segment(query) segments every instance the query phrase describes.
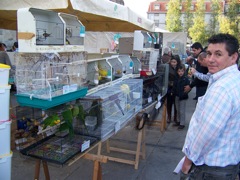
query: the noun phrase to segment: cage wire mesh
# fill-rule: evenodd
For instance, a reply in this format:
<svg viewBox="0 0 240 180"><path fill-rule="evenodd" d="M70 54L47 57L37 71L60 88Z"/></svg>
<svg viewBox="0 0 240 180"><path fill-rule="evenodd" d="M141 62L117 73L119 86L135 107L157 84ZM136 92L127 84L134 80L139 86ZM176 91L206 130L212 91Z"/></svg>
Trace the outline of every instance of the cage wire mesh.
<svg viewBox="0 0 240 180"><path fill-rule="evenodd" d="M46 99L50 100L54 97L74 91L80 88L85 84L87 71L87 64L85 56L85 52L72 52L70 53L41 53L21 53L17 56L16 77L17 94L23 94L27 95L41 99Z"/></svg>

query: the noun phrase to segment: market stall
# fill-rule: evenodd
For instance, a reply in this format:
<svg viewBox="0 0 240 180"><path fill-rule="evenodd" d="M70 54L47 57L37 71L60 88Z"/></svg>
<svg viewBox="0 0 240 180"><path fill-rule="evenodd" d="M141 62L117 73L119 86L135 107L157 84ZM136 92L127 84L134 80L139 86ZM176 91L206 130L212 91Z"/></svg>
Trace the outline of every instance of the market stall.
<svg viewBox="0 0 240 180"><path fill-rule="evenodd" d="M144 152L139 151L143 145L144 137L143 130L139 133L137 145L137 150L133 152L126 150L118 149L108 146L108 150L115 150L121 152L129 152L136 155L135 161L129 161L101 155L101 143L107 140L127 125L126 124L137 116L137 114L149 108L158 109L161 107L161 99L165 93L167 80L165 79L168 73L167 66L162 66L162 72L156 73L156 53L152 56L147 53L140 59L126 55L117 55L87 60L87 52L84 51L84 30L85 25L76 16L33 8L26 8L18 10L18 24L19 52L16 56L16 72L17 100L20 105L41 110L41 116L38 118L26 118L26 116L21 116L18 122L19 137L16 141L19 149L25 155L36 158L35 177L38 178L41 162L43 165L47 180L49 175L47 162L52 162L60 164L73 163L78 159L83 157L94 161L95 170L94 168L93 178L99 173L100 163L108 160L112 160L134 165L137 170L140 155L144 156ZM143 86L150 86L145 82L154 82L158 76L158 87L152 83L154 87L150 90L156 90L154 94L147 92L150 97L144 97L148 100L143 104ZM155 74L154 78L148 76L146 72L146 80L140 77L141 71L147 71ZM87 152L98 145L98 152L96 156ZM162 120L161 130L165 129L164 118ZM28 19L28 26L25 27L24 20ZM87 3L95 3L98 1L90 1ZM153 48L150 44L145 48ZM145 44L145 39L140 42ZM153 38L151 34L146 36ZM74 4L75 0L70 2Z"/></svg>

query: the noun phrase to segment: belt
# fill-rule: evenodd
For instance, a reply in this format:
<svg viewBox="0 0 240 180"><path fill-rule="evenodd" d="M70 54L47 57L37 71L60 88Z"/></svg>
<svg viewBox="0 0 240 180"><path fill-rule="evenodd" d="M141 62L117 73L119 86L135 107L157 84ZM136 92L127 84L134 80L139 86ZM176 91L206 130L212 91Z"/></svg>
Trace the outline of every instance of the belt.
<svg viewBox="0 0 240 180"><path fill-rule="evenodd" d="M216 166L209 166L205 164L198 166L194 165L194 166L203 170L217 170L215 171L222 170L232 170L236 168L239 168L240 167L240 163L236 164L238 165L229 165L224 167Z"/></svg>

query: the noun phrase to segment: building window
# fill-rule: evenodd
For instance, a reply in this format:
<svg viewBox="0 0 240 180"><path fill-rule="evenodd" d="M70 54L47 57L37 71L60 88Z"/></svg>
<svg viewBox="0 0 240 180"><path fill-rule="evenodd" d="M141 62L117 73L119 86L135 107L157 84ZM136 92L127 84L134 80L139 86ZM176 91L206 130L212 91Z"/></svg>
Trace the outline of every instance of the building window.
<svg viewBox="0 0 240 180"><path fill-rule="evenodd" d="M155 25L158 26L159 26L159 20L154 20Z"/></svg>
<svg viewBox="0 0 240 180"><path fill-rule="evenodd" d="M154 10L160 10L160 4L154 4Z"/></svg>

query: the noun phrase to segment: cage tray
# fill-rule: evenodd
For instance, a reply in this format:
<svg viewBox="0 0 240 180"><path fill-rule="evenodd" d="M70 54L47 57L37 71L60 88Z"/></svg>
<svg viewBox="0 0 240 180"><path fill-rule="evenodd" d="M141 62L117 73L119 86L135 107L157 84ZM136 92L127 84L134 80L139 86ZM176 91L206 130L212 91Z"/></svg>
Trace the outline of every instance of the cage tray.
<svg viewBox="0 0 240 180"><path fill-rule="evenodd" d="M87 94L88 88L84 87L76 91L65 94L58 96L53 97L51 100L41 99L33 97L32 96L32 100L29 95L21 94L17 94L17 100L20 106L29 106L31 107L43 109L43 110L51 108L55 106L60 105L73 100L78 99L85 96Z"/></svg>
<svg viewBox="0 0 240 180"><path fill-rule="evenodd" d="M34 144L33 144L26 148L20 151L23 155L25 155L55 163L59 164L63 164L65 163L74 156L79 153L83 153L85 150L82 151L81 146L82 148L82 144L86 141L90 141L90 146L98 142L98 138L90 136L78 135L75 134L73 137L67 136L62 138L54 135L52 135L46 138L41 140Z"/></svg>

